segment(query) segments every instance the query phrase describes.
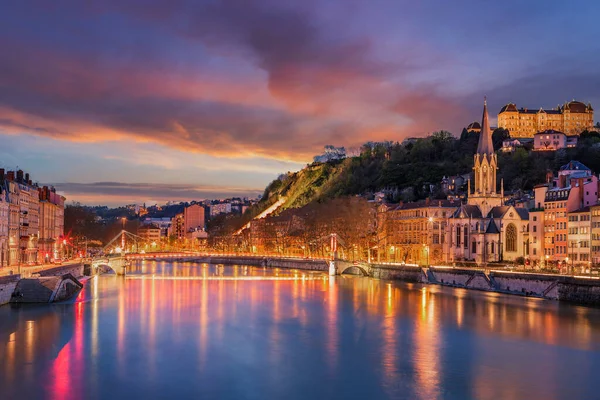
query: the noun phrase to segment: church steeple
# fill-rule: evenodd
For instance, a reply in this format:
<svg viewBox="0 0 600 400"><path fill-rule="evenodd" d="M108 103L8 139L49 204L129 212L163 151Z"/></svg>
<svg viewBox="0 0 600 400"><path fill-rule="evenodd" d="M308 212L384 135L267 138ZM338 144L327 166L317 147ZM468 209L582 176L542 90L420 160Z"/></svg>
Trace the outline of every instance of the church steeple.
<svg viewBox="0 0 600 400"><path fill-rule="evenodd" d="M493 146L492 135L490 128L489 121L487 106L487 100L484 96L484 104L482 122L480 135L477 150L477 154L484 155L482 154L490 155L494 154L494 150Z"/></svg>
<svg viewBox="0 0 600 400"><path fill-rule="evenodd" d="M474 156L474 165L473 169L474 181L474 194L469 193L468 204L480 206L479 207L483 215L487 215L490 209L495 206L499 206L503 203L501 197L497 192L497 157L494 151L491 131L490 127L486 100L484 100L484 105L480 136L476 153Z"/></svg>

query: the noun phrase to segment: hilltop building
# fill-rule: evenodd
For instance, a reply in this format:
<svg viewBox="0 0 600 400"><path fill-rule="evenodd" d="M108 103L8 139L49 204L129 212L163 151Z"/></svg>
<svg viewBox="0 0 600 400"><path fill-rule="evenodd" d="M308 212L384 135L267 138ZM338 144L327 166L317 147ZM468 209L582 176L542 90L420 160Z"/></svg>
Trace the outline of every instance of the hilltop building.
<svg viewBox="0 0 600 400"><path fill-rule="evenodd" d="M498 115L498 126L508 130L512 138L527 137L532 137L536 133L548 130L554 130L562 132L568 135L577 135L587 129L592 129L594 124L594 111L590 103L586 104L574 100L554 109L534 109L522 108L518 109L514 103L510 103L502 107Z"/></svg>

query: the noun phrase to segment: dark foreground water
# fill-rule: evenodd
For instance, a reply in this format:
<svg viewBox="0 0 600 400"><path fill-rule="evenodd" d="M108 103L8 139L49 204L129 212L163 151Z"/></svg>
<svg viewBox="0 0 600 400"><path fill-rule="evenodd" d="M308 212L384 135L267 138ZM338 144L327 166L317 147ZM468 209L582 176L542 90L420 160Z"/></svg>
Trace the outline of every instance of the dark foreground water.
<svg viewBox="0 0 600 400"><path fill-rule="evenodd" d="M107 275L91 280L74 303L42 306L0 307L0 399L269 399L375 399L382 398L437 399L600 399L600 310L516 297L389 282L357 277L328 277L321 274L256 268L152 263L141 264L127 279Z"/></svg>

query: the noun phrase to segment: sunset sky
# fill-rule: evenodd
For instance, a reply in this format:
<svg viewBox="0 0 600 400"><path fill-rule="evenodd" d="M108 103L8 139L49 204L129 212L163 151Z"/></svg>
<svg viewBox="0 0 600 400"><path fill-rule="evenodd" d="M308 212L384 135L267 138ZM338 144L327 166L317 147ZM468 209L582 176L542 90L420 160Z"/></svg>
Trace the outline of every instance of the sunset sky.
<svg viewBox="0 0 600 400"><path fill-rule="evenodd" d="M600 3L596 1L470 0L439 1L363 0L259 0L218 1L164 0L109 1L3 1L0 14L0 167L25 169L39 183L54 184L68 199L90 204L118 204L256 195L279 173L301 169L325 144L354 147L370 140L399 140L445 128L457 135L466 124L480 117L483 95L487 95L492 118L508 100L529 108L552 107L575 98L600 108L600 22Z"/></svg>

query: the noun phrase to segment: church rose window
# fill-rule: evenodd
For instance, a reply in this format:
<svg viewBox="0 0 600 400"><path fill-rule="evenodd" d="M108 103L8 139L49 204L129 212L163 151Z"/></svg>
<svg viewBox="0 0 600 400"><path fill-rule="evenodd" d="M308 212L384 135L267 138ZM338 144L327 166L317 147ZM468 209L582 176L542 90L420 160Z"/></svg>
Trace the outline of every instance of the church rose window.
<svg viewBox="0 0 600 400"><path fill-rule="evenodd" d="M513 225L512 223L508 225L506 232L506 251L510 252L514 252L518 249L516 249L517 234L517 230L514 224Z"/></svg>

